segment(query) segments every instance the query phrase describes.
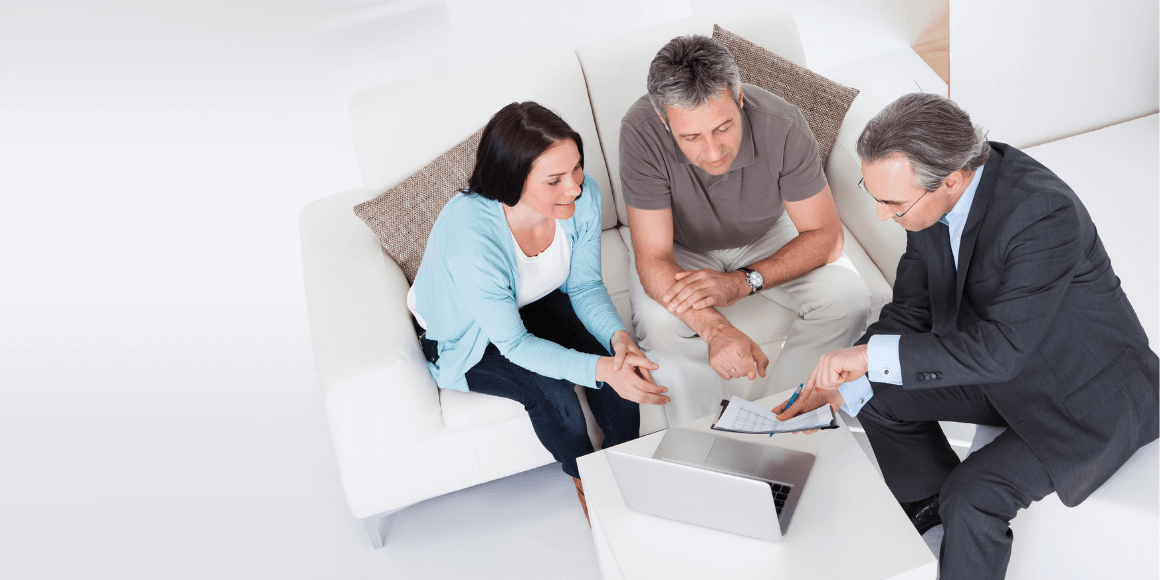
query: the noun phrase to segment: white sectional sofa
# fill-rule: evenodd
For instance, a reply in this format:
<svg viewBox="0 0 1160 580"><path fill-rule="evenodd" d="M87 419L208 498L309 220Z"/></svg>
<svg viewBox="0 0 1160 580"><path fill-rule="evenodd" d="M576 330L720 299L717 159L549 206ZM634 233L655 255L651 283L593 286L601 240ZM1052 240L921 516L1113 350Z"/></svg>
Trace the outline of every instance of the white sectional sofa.
<svg viewBox="0 0 1160 580"><path fill-rule="evenodd" d="M425 367L405 303L408 282L366 225L353 214L353 207L399 182L477 130L504 104L532 99L555 110L581 134L586 150L586 170L599 183L604 200L602 260L603 277L626 327L632 328L627 287L631 257L626 217L618 183L617 146L620 119L630 103L644 93L648 63L663 44L676 35L695 33L710 35L716 23L800 65L807 65L793 17L777 3L765 2L730 11L673 22L600 40L577 50L555 48L384 85L351 96L349 103L352 131L365 187L318 200L304 209L300 219L307 295L316 362L344 489L353 515L366 521L373 544L382 546L386 516L415 502L547 464L553 459L538 441L521 406L505 399L438 389ZM883 104L858 76L858 66L847 67L832 79L863 90L850 109L825 169L846 229L845 249L871 291L874 317L890 297L895 265L905 245L905 233L894 223L876 221L871 200L855 187L861 173L853 145L865 124ZM727 308L726 316L759 342L773 360L787 334L791 316L770 301ZM888 73L878 59L867 70L907 80L896 84L913 90L914 62L922 63L915 55ZM660 408L642 408L642 433L667 428ZM734 381L737 394L751 398L765 395L764 386ZM929 72L926 82L945 95L945 85Z"/></svg>

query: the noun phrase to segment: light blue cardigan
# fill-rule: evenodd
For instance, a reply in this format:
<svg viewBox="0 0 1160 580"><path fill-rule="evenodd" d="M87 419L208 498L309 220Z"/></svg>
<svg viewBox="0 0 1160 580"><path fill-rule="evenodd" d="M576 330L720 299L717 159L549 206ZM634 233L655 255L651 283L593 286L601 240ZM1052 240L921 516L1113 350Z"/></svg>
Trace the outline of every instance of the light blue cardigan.
<svg viewBox="0 0 1160 580"><path fill-rule="evenodd" d="M428 365L439 387L461 391L469 391L464 374L480 361L490 341L512 362L547 377L567 380L591 388L599 388L594 378L599 357L572 350L529 334L522 323L517 306L518 271L515 256L516 251L501 203L473 194L456 194L444 207L434 225L415 282L416 309L427 324L427 337L438 342L439 362ZM570 274L560 290L568 295L576 314L591 334L607 347L614 332L625 329L602 282L600 256L601 194L594 180L586 174L573 217L559 222L572 245Z"/></svg>

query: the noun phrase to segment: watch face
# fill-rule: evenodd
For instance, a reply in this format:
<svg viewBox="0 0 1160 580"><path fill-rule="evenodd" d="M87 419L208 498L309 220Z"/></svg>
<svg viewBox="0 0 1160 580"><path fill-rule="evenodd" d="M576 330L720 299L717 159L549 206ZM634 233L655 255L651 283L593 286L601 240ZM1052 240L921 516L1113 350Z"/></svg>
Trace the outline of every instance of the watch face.
<svg viewBox="0 0 1160 580"><path fill-rule="evenodd" d="M755 271L747 272L747 278L748 282L752 287L757 288L761 288L763 285L763 278L760 273Z"/></svg>

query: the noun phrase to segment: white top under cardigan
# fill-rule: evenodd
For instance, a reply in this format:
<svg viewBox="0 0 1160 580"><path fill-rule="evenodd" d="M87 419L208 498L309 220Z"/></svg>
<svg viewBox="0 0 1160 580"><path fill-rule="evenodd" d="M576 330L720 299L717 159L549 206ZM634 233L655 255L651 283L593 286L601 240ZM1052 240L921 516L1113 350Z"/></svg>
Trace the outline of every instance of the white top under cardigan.
<svg viewBox="0 0 1160 580"><path fill-rule="evenodd" d="M548 247L542 252L534 256L527 256L520 247L515 237L514 232L510 232L519 275L517 294L517 308L521 308L542 298L564 284L570 272L572 246L570 241L565 235L559 220L555 220L555 230L553 239ZM427 324L417 311L415 304L415 289L413 285L408 292L407 301L408 308L422 327L427 329Z"/></svg>

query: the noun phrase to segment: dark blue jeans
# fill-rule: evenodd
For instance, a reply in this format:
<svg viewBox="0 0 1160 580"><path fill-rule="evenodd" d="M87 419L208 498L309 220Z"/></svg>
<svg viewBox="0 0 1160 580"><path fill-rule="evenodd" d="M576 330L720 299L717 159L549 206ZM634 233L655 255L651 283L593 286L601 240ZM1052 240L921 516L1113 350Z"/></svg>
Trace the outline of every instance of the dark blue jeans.
<svg viewBox="0 0 1160 580"><path fill-rule="evenodd" d="M539 440L562 466L563 471L572 477L579 478L576 459L593 451L581 407L572 382L543 376L515 364L502 355L494 344L489 344L480 362L470 369L465 375L470 391L513 399L522 404L528 413ZM608 349L592 336L577 317L566 294L557 290L519 310L526 329L533 335L584 353L609 356ZM611 387L602 382L599 389L583 389L596 422L605 435L603 447L613 446L639 437L639 404L624 399ZM422 336L420 340L427 359L437 358L437 343Z"/></svg>

